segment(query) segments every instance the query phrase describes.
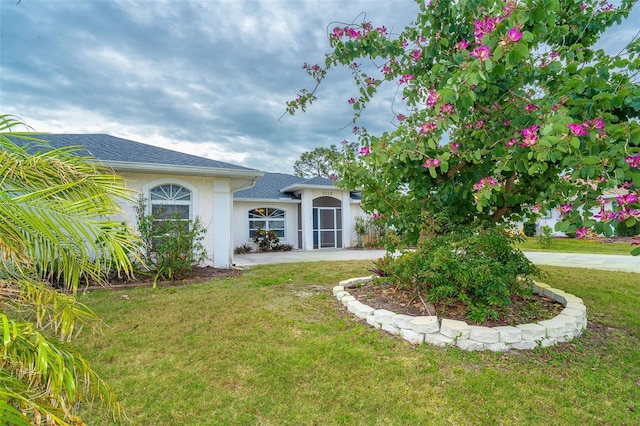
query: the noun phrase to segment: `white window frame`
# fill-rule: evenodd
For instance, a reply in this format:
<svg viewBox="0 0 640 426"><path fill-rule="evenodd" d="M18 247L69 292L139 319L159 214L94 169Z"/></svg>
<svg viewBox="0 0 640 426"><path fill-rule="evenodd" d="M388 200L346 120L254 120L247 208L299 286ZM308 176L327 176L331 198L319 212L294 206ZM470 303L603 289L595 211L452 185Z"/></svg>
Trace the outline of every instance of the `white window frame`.
<svg viewBox="0 0 640 426"><path fill-rule="evenodd" d="M266 231L274 231L281 241L286 240L287 234L287 210L278 207L260 206L248 210L246 215L247 221L248 237L249 241L253 241L252 231L257 231L257 229L262 229ZM256 211L264 209L267 212L261 217L251 217L252 212ZM265 227L252 227L252 221L265 221ZM277 222L283 222L282 227L274 228L270 227L270 222ZM282 217L272 215L277 212L281 212ZM283 235L280 235L275 231L281 231Z"/></svg>
<svg viewBox="0 0 640 426"><path fill-rule="evenodd" d="M161 183L148 189L148 208L149 214L153 215L154 206L188 206L188 213L186 218L180 218L181 221L190 221L193 217L193 201L194 195L192 190L184 185L173 182L168 182L166 183ZM166 196L165 198L154 199L152 192L159 188L167 188L162 190ZM174 220L173 218L165 218L155 217L155 221L160 222Z"/></svg>

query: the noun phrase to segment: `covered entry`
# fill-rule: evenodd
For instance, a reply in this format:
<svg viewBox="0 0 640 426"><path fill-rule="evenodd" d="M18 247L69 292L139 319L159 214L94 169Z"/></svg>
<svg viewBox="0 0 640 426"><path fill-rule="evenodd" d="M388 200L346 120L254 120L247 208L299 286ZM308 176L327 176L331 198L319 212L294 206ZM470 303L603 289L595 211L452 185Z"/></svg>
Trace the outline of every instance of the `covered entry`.
<svg viewBox="0 0 640 426"><path fill-rule="evenodd" d="M313 200L313 241L314 249L325 248L342 248L342 205L340 200L332 197L324 196Z"/></svg>

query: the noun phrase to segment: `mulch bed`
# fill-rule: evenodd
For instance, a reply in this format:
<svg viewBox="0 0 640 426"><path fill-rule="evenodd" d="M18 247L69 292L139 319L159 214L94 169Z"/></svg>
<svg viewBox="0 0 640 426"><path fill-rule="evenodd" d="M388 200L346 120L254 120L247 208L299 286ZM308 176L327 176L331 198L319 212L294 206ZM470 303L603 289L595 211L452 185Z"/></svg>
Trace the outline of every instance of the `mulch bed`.
<svg viewBox="0 0 640 426"><path fill-rule="evenodd" d="M437 315L438 317L464 321L471 325L498 326L525 324L550 319L560 313L564 307L548 297L536 295L521 297L513 297L510 306L500 312L500 320L489 320L483 323L475 323L467 317L468 313L466 307L461 303L455 303L450 305L429 303L426 296L421 298L414 293L406 290L393 288L386 284L369 283L364 285L345 289L359 301L376 309L385 309L396 313L417 316Z"/></svg>

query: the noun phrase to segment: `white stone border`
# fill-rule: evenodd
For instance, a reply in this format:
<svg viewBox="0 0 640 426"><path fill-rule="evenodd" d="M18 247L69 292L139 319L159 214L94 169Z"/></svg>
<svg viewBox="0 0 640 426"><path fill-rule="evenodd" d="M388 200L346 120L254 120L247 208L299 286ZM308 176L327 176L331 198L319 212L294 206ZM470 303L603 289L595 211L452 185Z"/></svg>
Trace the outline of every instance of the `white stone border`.
<svg viewBox="0 0 640 426"><path fill-rule="evenodd" d="M532 292L551 298L565 307L560 314L548 320L514 326L489 327L468 325L466 322L448 319L438 320L437 316L420 316L416 317L392 312L384 309L375 309L358 301L346 291L344 287L352 287L358 284L366 284L372 280L373 276L348 279L341 281L338 286L333 287L333 294L351 313L364 320L373 327L384 330L392 334L398 334L412 344L420 344L424 342L438 346L456 346L464 350L488 350L500 352L512 349L526 350L538 347L548 347L560 342L565 342L581 335L587 326L586 308L581 299L577 297L543 283L534 282Z"/></svg>

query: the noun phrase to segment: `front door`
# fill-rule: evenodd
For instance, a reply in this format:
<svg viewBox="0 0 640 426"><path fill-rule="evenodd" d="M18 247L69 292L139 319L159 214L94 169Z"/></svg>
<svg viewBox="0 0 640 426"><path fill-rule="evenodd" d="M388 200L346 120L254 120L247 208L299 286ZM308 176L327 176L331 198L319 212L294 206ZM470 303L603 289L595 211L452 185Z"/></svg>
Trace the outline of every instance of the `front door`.
<svg viewBox="0 0 640 426"><path fill-rule="evenodd" d="M341 208L331 207L313 207L314 245L314 249L323 248L342 248L342 225Z"/></svg>

